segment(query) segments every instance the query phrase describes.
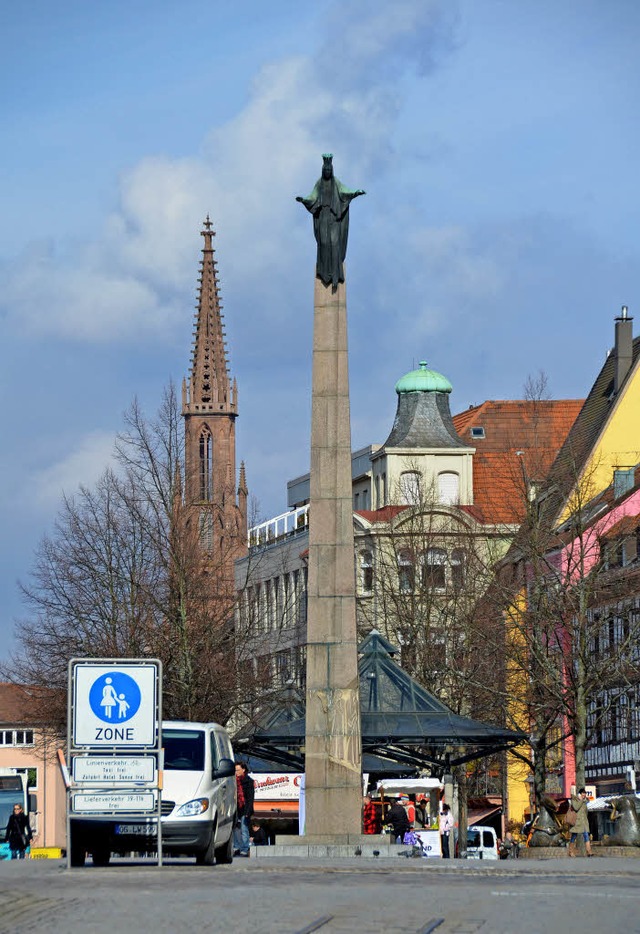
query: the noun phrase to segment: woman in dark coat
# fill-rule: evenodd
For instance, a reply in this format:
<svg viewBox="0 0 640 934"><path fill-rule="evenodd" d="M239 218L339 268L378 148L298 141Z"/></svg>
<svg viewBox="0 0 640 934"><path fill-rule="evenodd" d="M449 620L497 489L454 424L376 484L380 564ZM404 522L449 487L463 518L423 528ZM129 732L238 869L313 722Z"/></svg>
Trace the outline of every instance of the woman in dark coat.
<svg viewBox="0 0 640 934"><path fill-rule="evenodd" d="M393 829L393 834L397 843L403 843L404 834L411 829L407 814L405 809L399 801L396 801L391 807L388 812L385 819L385 823L391 825Z"/></svg>
<svg viewBox="0 0 640 934"><path fill-rule="evenodd" d="M28 817L24 812L20 803L13 806L13 811L9 818L6 829L6 838L10 848L12 859L24 859L26 850L33 836L29 823Z"/></svg>

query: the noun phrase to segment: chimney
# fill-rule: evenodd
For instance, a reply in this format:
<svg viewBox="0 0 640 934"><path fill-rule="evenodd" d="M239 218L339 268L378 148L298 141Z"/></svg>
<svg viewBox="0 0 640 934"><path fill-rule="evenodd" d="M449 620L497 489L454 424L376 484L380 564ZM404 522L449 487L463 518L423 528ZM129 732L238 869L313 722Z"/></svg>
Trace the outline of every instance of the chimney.
<svg viewBox="0 0 640 934"><path fill-rule="evenodd" d="M632 317L628 316L628 307L623 304L620 316L615 318L614 377L614 394L619 391L631 367L633 355Z"/></svg>

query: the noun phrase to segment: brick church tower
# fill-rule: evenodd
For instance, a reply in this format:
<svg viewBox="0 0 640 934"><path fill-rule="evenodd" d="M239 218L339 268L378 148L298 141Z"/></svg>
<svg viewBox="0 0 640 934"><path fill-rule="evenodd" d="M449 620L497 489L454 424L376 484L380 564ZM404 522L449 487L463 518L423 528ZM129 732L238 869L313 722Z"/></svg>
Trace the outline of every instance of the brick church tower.
<svg viewBox="0 0 640 934"><path fill-rule="evenodd" d="M240 466L239 484L236 491L235 421L238 414L237 381L230 382L214 253L212 225L208 215L202 233L204 242L199 281L199 293L195 323L191 373L188 380L182 380L182 412L185 422L185 504L189 512L197 516L199 539L207 565L233 588L234 561L247 552L247 489L244 464Z"/></svg>

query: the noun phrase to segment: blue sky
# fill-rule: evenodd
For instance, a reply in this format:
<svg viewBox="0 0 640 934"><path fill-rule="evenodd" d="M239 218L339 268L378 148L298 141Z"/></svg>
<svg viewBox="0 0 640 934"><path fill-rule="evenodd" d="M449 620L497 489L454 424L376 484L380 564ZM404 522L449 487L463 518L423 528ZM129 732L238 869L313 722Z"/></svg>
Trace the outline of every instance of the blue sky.
<svg viewBox="0 0 640 934"><path fill-rule="evenodd" d="M352 208L348 265L352 434L354 447L386 438L394 416L394 382L422 358L450 377L454 412L489 398L520 398L527 374L545 370L553 397L581 397L587 392L612 342L614 316L625 303L640 323L639 63L640 7L634 0L328 0L99 2L34 0L0 9L0 190L0 356L2 456L0 460L0 656L9 649L14 619L23 613L15 580L26 577L37 542L51 527L63 492L94 481L104 468L124 410L136 394L151 414L170 378L179 383L188 369L202 220L209 211L214 223L231 367L239 385L238 453L263 516L285 511L287 479L307 470L314 246L309 216L293 197L309 192L321 168L321 152L333 151L336 173L348 187L367 189Z"/></svg>

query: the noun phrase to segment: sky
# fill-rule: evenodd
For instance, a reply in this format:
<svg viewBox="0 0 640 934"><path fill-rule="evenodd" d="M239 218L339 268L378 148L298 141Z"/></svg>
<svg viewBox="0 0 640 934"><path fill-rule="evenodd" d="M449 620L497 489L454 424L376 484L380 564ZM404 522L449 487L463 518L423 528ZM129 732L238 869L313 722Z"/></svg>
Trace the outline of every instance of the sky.
<svg viewBox="0 0 640 934"><path fill-rule="evenodd" d="M522 398L526 377L544 371L553 398L581 398L587 393L613 341L613 320L624 303L640 323L640 187L637 182L640 141L640 4L631 0L274 0L108 0L34 0L0 6L0 438L0 659L14 647L14 621L25 616L17 581L27 581L37 543L51 530L63 495L95 482L109 463L114 437L134 396L151 416L166 385L188 374L203 220L209 212L214 225L231 374L239 381L237 448L263 519L286 511L286 481L308 470L313 292L315 250L310 217L294 196L308 194L320 173L322 152L333 152L336 176L349 187L367 190L352 206L347 271L353 447L386 440L396 411L395 381L422 360L451 379L453 413L488 399Z"/></svg>

